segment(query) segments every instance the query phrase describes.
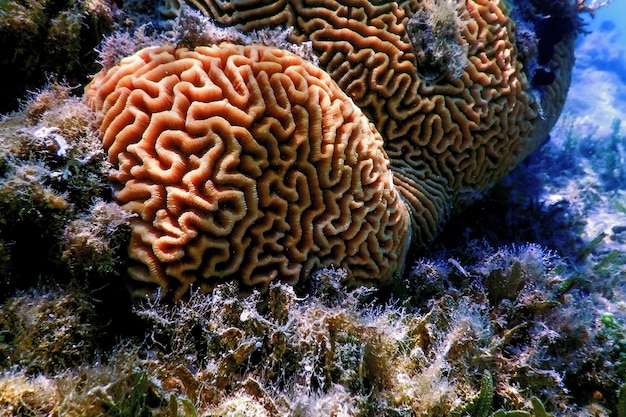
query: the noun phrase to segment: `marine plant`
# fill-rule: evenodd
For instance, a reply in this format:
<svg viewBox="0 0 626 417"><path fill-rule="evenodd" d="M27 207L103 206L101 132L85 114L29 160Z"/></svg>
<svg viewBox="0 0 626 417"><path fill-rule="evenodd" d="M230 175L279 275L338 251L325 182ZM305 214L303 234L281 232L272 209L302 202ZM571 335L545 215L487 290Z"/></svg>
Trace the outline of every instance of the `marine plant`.
<svg viewBox="0 0 626 417"><path fill-rule="evenodd" d="M514 416L533 415L521 410L540 409L528 401L535 394L554 415L581 415L589 399L571 397L582 381L603 392L612 409L617 398L607 394L616 386L601 376L608 375L611 358L606 355L604 331L597 327L583 281L573 285L563 285L573 273L557 255L535 245L495 249L470 243L473 254L440 264L441 256L418 262L415 267L429 263L437 279L448 283L435 293L416 293L400 300L380 298L385 295L370 288L347 289L342 282L346 271L327 269L314 274L306 295L298 295L290 285L272 284L267 293L241 297L234 283L218 284L210 298L194 290L186 302L169 305L156 298L135 305L135 312L144 323L132 337L112 347L98 341L93 315L62 314L50 316L45 305L62 310L65 304L57 300L78 300L64 288L18 296L4 306L6 320L0 346L22 365L36 364L47 373L19 374L5 369L0 378L4 391L0 403L69 416L86 407L93 416L102 411L121 416L125 412L179 415L219 415L247 408L263 415L307 415L318 413L426 415ZM27 334L58 335L56 354L46 355L28 345L29 338L13 337L22 325L10 317L26 315L39 312ZM505 286L488 281L494 274L515 285ZM426 268L406 285L423 282ZM87 328L83 345L71 339ZM75 364L75 370L66 374L62 362ZM99 356L93 357L93 346L104 346ZM68 320L80 320L80 325L65 326ZM27 393L40 386L36 395ZM80 357L92 358L82 364ZM49 303L37 302L40 296Z"/></svg>
<svg viewBox="0 0 626 417"><path fill-rule="evenodd" d="M95 270L96 275L106 276L115 274L119 259L115 258L124 252L120 249L127 240L127 235L120 231L128 227L131 214L122 210L119 206L112 202L106 203L101 200L96 200L88 212L80 215L65 226L63 237L64 249L62 253L62 258L69 266L75 275L89 275L91 270Z"/></svg>
<svg viewBox="0 0 626 417"><path fill-rule="evenodd" d="M94 304L86 293L75 288L49 290L41 289L17 294L4 302L0 311L0 347L1 365L7 368L17 366L27 374L53 374L83 363L94 353L94 343L98 329Z"/></svg>
<svg viewBox="0 0 626 417"><path fill-rule="evenodd" d="M120 248L126 240L125 226L129 215L114 204L107 205L105 201L111 199L107 177L109 167L105 160L93 115L79 98L71 96L71 90L66 84L52 84L30 95L20 111L0 117L0 216L1 268L4 273L0 282L1 298L6 299L18 288L26 289L37 284L41 280L64 285L72 279L82 280L82 284L98 287L104 282L110 282L120 264L123 252ZM33 262L33 253L37 254L37 262Z"/></svg>
<svg viewBox="0 0 626 417"><path fill-rule="evenodd" d="M16 110L19 104L17 100L23 98L27 91L39 88L48 81L47 77L57 77L58 81L66 80L73 85L85 83L87 74L96 70L94 47L101 41L104 34L113 27L113 15L109 1L63 1L41 0L19 0L9 2L0 8L0 42L3 47L3 53L0 59L0 72L13 82L3 84L0 105L0 112Z"/></svg>
<svg viewBox="0 0 626 417"><path fill-rule="evenodd" d="M623 319L617 318L613 313L608 312L601 314L600 321L602 324L601 337L606 338L607 352L612 362L615 369L614 375L619 381L622 386L626 381L626 324Z"/></svg>
<svg viewBox="0 0 626 417"><path fill-rule="evenodd" d="M602 166L600 177L603 181L604 186L609 190L613 190L623 188L626 184L626 173L623 167L626 163L626 139L620 133L621 123L621 119L614 119L611 126L611 132L609 140L603 153L605 157L597 161L598 167Z"/></svg>

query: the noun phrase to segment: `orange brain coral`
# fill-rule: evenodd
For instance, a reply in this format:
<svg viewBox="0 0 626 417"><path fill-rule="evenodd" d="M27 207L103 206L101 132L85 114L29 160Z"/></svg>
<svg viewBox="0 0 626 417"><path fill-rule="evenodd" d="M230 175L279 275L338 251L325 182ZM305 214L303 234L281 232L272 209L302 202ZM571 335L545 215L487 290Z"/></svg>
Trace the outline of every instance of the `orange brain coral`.
<svg viewBox="0 0 626 417"><path fill-rule="evenodd" d="M130 270L135 279L156 283L179 299L192 283L208 289L220 279L236 280L246 286L263 286L275 279L293 283L320 266L346 267L354 280L384 279L401 267L410 232L410 216L394 185L382 138L364 115L325 72L291 53L273 47L224 45L191 49L169 47L149 48L123 60L118 66L97 75L86 90L86 97L99 116L104 146L115 169L110 179L117 185L116 198L123 207L138 214L133 223L129 255L139 263Z"/></svg>
<svg viewBox="0 0 626 417"><path fill-rule="evenodd" d="M398 189L410 204L417 242L427 243L435 236L451 213L467 205L506 174L545 139L561 110L570 81L575 33L569 33L555 45L553 57L547 65L556 78L554 82L533 91L523 70L524 62L519 56L514 33L515 25L503 0L406 0L402 1L340 0L185 0L223 26L234 26L244 31L281 26L295 28L291 40L298 43L309 39L319 56L320 65L370 118L385 140L385 149L390 157ZM442 44L463 43L467 55L466 64L457 78L444 73L434 80L420 46L412 45L407 29L410 19L418 13L431 16L436 12L439 19L431 29L443 28L451 18L459 22L457 39L443 39ZM416 35L423 45L435 44L442 36L425 31ZM522 10L530 7L525 0L517 2Z"/></svg>

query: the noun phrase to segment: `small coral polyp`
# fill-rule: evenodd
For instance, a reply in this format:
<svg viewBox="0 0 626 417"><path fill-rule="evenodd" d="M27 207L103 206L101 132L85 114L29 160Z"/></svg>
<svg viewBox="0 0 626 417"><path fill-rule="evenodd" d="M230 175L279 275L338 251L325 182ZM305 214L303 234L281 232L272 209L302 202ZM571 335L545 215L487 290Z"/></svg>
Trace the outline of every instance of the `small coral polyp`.
<svg viewBox="0 0 626 417"><path fill-rule="evenodd" d="M360 110L323 71L295 55L276 48L223 44L211 47L184 48L162 47L144 49L110 70L97 75L85 93L91 105L97 112L110 162L116 167L109 179L118 186L115 198L124 208L139 215L131 221L130 257L139 262L129 270L135 279L159 284L164 293L171 292L179 299L193 283L207 290L220 280L236 280L245 286L267 286L273 279L294 284L315 269L331 265L348 269L353 280L384 280L401 267L409 231L409 214L395 187L381 137Z"/></svg>
<svg viewBox="0 0 626 417"><path fill-rule="evenodd" d="M515 26L505 2L488 0L441 0L373 2L366 0L291 0L231 2L188 0L215 23L245 32L290 28L288 40L297 46L309 41L321 68L281 49L259 45L243 47L225 43L211 47L146 49L96 77L86 93L99 115L110 162L118 168L111 178L119 187L115 197L127 209L140 215L134 222L130 255L143 266L131 270L135 279L157 283L178 298L194 283L208 289L218 280L237 280L245 286L266 286L270 281L299 282L315 269L326 266L345 267L352 282L384 282L402 268L407 248L428 246L452 214L470 205L544 141L562 108L569 85L576 33L572 25L549 45L549 56L541 61L542 71L551 74L539 86L530 81L523 64L537 61L526 48L524 57L518 55ZM525 21L525 29L534 28L539 12L533 3L516 11ZM576 15L557 16L572 24Z"/></svg>

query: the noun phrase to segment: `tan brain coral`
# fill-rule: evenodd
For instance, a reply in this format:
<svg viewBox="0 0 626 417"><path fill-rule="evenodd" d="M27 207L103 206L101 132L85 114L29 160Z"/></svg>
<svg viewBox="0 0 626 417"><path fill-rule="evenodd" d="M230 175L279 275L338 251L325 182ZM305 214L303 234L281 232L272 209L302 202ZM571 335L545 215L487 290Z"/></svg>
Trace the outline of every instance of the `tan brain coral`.
<svg viewBox="0 0 626 417"><path fill-rule="evenodd" d="M111 178L120 185L115 197L128 209L141 215L134 223L130 255L141 264L131 272L138 279L156 283L180 296L194 282L209 288L218 279L234 279L246 285L265 285L274 278L294 283L319 266L345 266L354 280L384 280L401 267L408 242L424 245L431 241L451 214L469 204L544 141L562 108L573 62L574 16L555 16L553 29L549 11L535 12L536 1L520 2L515 15L524 19L522 55L515 37L517 28L505 3L498 0L408 0L404 1L330 0L187 0L219 23L246 31L290 26L294 44L310 40L323 71L302 59L272 47L223 45L189 50L168 48L147 49L98 75L86 93L101 118L105 147L117 171ZM563 0L559 4L569 11L573 3ZM558 37L548 31L564 29Z"/></svg>
<svg viewBox="0 0 626 417"><path fill-rule="evenodd" d="M411 206L416 240L425 244L432 240L451 213L467 205L506 174L545 139L561 110L570 81L575 33L569 32L556 45L549 69L556 77L555 81L533 92L515 43L515 25L503 0L406 0L402 1L340 0L185 0L223 26L234 26L245 32L270 27L295 27L291 40L298 43L309 39L320 58L320 64L367 115L385 139L385 148L391 160L397 186ZM434 21L432 26L407 34L412 17L424 19L430 16ZM431 70L444 67L446 63L452 67L450 73L433 74ZM455 56L438 56L445 46L454 51ZM438 43L442 45L435 51L424 51L424 46ZM452 23L458 25L458 34L445 33ZM528 10L532 1L519 1L521 10ZM413 46L410 35L422 41ZM424 57L440 62L424 63ZM466 59L459 55L461 51L467 53Z"/></svg>
<svg viewBox="0 0 626 417"><path fill-rule="evenodd" d="M297 56L272 47L223 45L191 49L146 48L108 71L98 74L86 90L86 97L99 116L105 149L115 170L110 179L117 185L116 198L123 207L139 215L133 222L129 254L138 263L130 270L133 278L158 284L177 299L194 283L207 289L220 280L236 280L246 286L263 286L275 279L294 283L316 268L332 265L348 269L353 280L385 279L401 267L410 232L409 214L394 185L382 138L363 114L327 74Z"/></svg>

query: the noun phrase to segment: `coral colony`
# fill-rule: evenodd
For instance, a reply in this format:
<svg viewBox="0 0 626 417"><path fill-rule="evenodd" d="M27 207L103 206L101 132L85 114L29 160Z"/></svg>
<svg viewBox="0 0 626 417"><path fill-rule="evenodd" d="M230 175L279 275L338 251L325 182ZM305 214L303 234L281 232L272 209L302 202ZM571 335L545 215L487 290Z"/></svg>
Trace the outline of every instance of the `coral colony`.
<svg viewBox="0 0 626 417"><path fill-rule="evenodd" d="M273 279L294 284L319 268L334 266L346 269L353 282L384 282L403 268L406 249L431 242L446 219L510 171L518 161L544 141L564 102L573 60L576 12L570 8L571 26L556 43L537 48L523 59L560 76L548 85L534 86L516 55L514 24L504 6L486 2L427 1L419 3L350 6L332 2L325 7L314 2L265 6L252 11L238 2L223 11L221 1L197 5L216 22L247 30L296 21L287 41L310 42L323 72L301 58L270 46L256 45L243 48L224 42L211 47L147 48L98 74L85 90L88 104L95 110L109 161L115 170L110 179L119 187L115 197L126 210L139 214L131 223L130 257L139 263L130 272L139 281L155 283L178 300L192 284L210 288L215 281L233 278L246 286L267 286ZM210 19L198 21L210 40Z"/></svg>
<svg viewBox="0 0 626 417"><path fill-rule="evenodd" d="M0 66L14 74L15 84L3 87L0 138L0 416L615 416L626 417L626 329L623 296L626 250L617 230L608 250L605 232L587 237L585 211L575 212L565 201L547 206L518 194L537 186L539 171L517 166L545 141L563 109L571 78L576 40L584 29L582 16L598 6L580 1L411 0L407 1L329 0L143 2L20 0L0 3L0 39L4 51ZM616 155L601 173L607 186L597 193L615 193L622 178ZM616 121L608 149L618 155L625 146ZM544 158L555 158L557 145L545 146ZM571 134L563 147L579 147Z"/></svg>

